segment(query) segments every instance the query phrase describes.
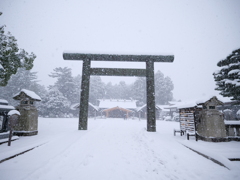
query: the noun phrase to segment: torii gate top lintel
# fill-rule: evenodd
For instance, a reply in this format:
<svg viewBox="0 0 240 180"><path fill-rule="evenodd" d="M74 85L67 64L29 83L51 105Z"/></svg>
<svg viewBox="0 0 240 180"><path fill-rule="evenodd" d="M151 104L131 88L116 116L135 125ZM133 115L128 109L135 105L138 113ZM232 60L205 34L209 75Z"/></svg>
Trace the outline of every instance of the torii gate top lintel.
<svg viewBox="0 0 240 180"><path fill-rule="evenodd" d="M87 130L88 108L89 92L89 88L90 76L93 75L130 76L146 76L147 106L147 131L154 132L156 131L155 103L154 70L154 62L173 62L175 56L171 55L166 56L160 55L124 55L102 54L93 54L71 53L63 53L64 60L82 60L83 62L82 78L81 91L80 105L79 126L79 130ZM135 62L146 62L146 69L129 69L123 68L125 69L113 68L91 68L91 61L112 61Z"/></svg>
<svg viewBox="0 0 240 180"><path fill-rule="evenodd" d="M63 53L63 59L66 60L81 60L102 61L120 61L139 62L145 62L151 60L154 62L173 62L174 60L174 56L172 55L132 55L128 55L110 54L92 54L74 53Z"/></svg>

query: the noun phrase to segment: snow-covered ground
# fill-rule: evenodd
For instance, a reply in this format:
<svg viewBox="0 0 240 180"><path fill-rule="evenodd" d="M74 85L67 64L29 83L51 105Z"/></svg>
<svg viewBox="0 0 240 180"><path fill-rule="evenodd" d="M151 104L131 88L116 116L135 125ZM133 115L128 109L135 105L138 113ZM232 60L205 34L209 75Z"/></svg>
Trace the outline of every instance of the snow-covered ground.
<svg viewBox="0 0 240 180"><path fill-rule="evenodd" d="M233 179L240 180L240 162L229 161L228 158L240 158L240 142L231 142L213 143L200 141L196 142L193 137L188 141L185 136L173 136L173 129L179 127L179 122L163 121L157 121L157 132L146 132L146 120L100 119L89 119L88 130L84 131L77 131L78 119L50 118L39 118L39 133L37 136L25 137L20 137L19 140L13 141L10 147L5 144L0 145L0 161L6 158L35 147L34 149L16 157L0 163L0 180L12 180L16 179L21 180L66 180L75 180L79 179L86 180L157 180L165 179L178 180L204 180L202 179L220 180L224 179L229 180ZM189 148L211 157L225 165L226 167L221 166L191 150Z"/></svg>

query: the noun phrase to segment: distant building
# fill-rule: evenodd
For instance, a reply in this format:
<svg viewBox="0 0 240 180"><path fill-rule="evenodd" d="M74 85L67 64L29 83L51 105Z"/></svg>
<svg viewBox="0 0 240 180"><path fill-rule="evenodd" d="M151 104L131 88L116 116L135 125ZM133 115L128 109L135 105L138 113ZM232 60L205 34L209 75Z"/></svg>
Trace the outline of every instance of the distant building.
<svg viewBox="0 0 240 180"><path fill-rule="evenodd" d="M98 109L99 107L99 112L103 115L108 118L108 117L115 118L128 118L132 116L134 116L136 108L137 108L136 103L138 101L134 100L116 99L98 99L99 103Z"/></svg>

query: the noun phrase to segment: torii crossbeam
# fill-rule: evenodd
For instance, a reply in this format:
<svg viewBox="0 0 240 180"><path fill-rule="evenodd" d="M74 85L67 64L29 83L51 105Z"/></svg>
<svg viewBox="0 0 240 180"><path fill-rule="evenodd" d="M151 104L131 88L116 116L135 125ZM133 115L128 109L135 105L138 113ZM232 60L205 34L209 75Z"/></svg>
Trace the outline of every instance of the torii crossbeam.
<svg viewBox="0 0 240 180"><path fill-rule="evenodd" d="M154 74L154 62L173 62L175 56L171 55L166 56L158 55L125 55L103 54L93 54L71 53L63 53L63 60L83 60L82 75L81 91L80 106L79 123L78 130L87 130L88 118L88 112L89 90L90 75L109 76L141 76L146 77L147 103L147 131L156 132L156 128L155 105L155 97ZM109 61L142 62L146 62L146 69L129 69L123 68L125 69L113 68L91 68L91 61Z"/></svg>

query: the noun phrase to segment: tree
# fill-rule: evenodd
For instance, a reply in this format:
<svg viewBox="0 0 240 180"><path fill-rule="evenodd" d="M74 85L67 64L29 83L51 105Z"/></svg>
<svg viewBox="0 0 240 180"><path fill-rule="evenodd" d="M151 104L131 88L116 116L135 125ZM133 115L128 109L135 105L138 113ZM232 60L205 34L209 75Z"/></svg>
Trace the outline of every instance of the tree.
<svg viewBox="0 0 240 180"><path fill-rule="evenodd" d="M105 93L104 88L104 83L102 81L100 76L92 76L90 79L90 85L89 98L89 102L91 102L93 104L97 105L97 99L101 99L103 98Z"/></svg>
<svg viewBox="0 0 240 180"><path fill-rule="evenodd" d="M134 100L137 100L137 105L140 106L146 103L146 78L144 77L138 77L135 82L134 82L132 87L133 97Z"/></svg>
<svg viewBox="0 0 240 180"><path fill-rule="evenodd" d="M155 100L156 104L167 104L168 101L172 100L173 96L172 91L174 87L172 82L170 78L168 77L164 77L164 74L159 71L158 70L155 74ZM138 105L140 106L146 103L146 78L142 77L138 77L136 81L134 83L132 87L133 97L136 100L138 100Z"/></svg>
<svg viewBox="0 0 240 180"><path fill-rule="evenodd" d="M116 98L116 94L114 86L113 87L112 82L108 82L105 86L104 90L104 94L103 99L112 99Z"/></svg>
<svg viewBox="0 0 240 180"><path fill-rule="evenodd" d="M173 98L172 90L174 89L174 86L170 78L168 77L164 77L164 74L162 72L158 71L155 74L155 98L156 104L167 104L167 102L172 100Z"/></svg>
<svg viewBox="0 0 240 180"><path fill-rule="evenodd" d="M18 68L24 68L28 70L32 69L33 65L33 62L36 57L34 53L29 54L23 49L19 49L17 43L17 41L14 36L13 37L9 31L6 35L4 32L4 27L6 26L1 26L0 29L0 86L6 86L11 76L11 75L16 74Z"/></svg>
<svg viewBox="0 0 240 180"><path fill-rule="evenodd" d="M63 116L67 113L69 113L70 102L68 101L66 97L64 97L62 93L55 87L54 86L51 90L50 88L48 95L46 96L42 99L43 101L39 107L40 114L45 116L47 115L51 117L65 117Z"/></svg>
<svg viewBox="0 0 240 180"><path fill-rule="evenodd" d="M76 75L78 76L73 77L73 79L75 86L76 90L75 88L75 102L80 102L80 98L81 86L81 79L82 79L80 75Z"/></svg>
<svg viewBox="0 0 240 180"><path fill-rule="evenodd" d="M225 97L231 97L233 101L234 100L240 101L240 49L236 49L238 50L234 50L230 55L225 58L227 59L220 60L217 64L217 66L221 67L221 69L216 71L213 73L214 79L216 82L217 87L214 89L220 91L220 94Z"/></svg>
<svg viewBox="0 0 240 180"><path fill-rule="evenodd" d="M79 96L79 86L74 82L76 82L73 77L72 75L71 68L65 67L63 68L59 67L52 70L55 72L52 72L49 76L53 78L56 78L57 80L54 85L49 87L51 89L54 87L56 87L63 95L65 97L72 103L76 103L77 99ZM80 85L80 82L79 83Z"/></svg>
<svg viewBox="0 0 240 180"><path fill-rule="evenodd" d="M119 92L118 95L119 93L119 98L122 99L130 99L131 97L131 85L128 85L124 82L126 81L120 81L117 87L117 91Z"/></svg>
<svg viewBox="0 0 240 180"><path fill-rule="evenodd" d="M4 86L0 87L0 96L5 99L10 103L8 104L15 105L19 103L11 98L22 89L27 89L33 91L41 97L44 93L46 93L45 87L38 84L36 72L32 72L23 68L19 68L16 74L12 75L7 85L3 87Z"/></svg>

